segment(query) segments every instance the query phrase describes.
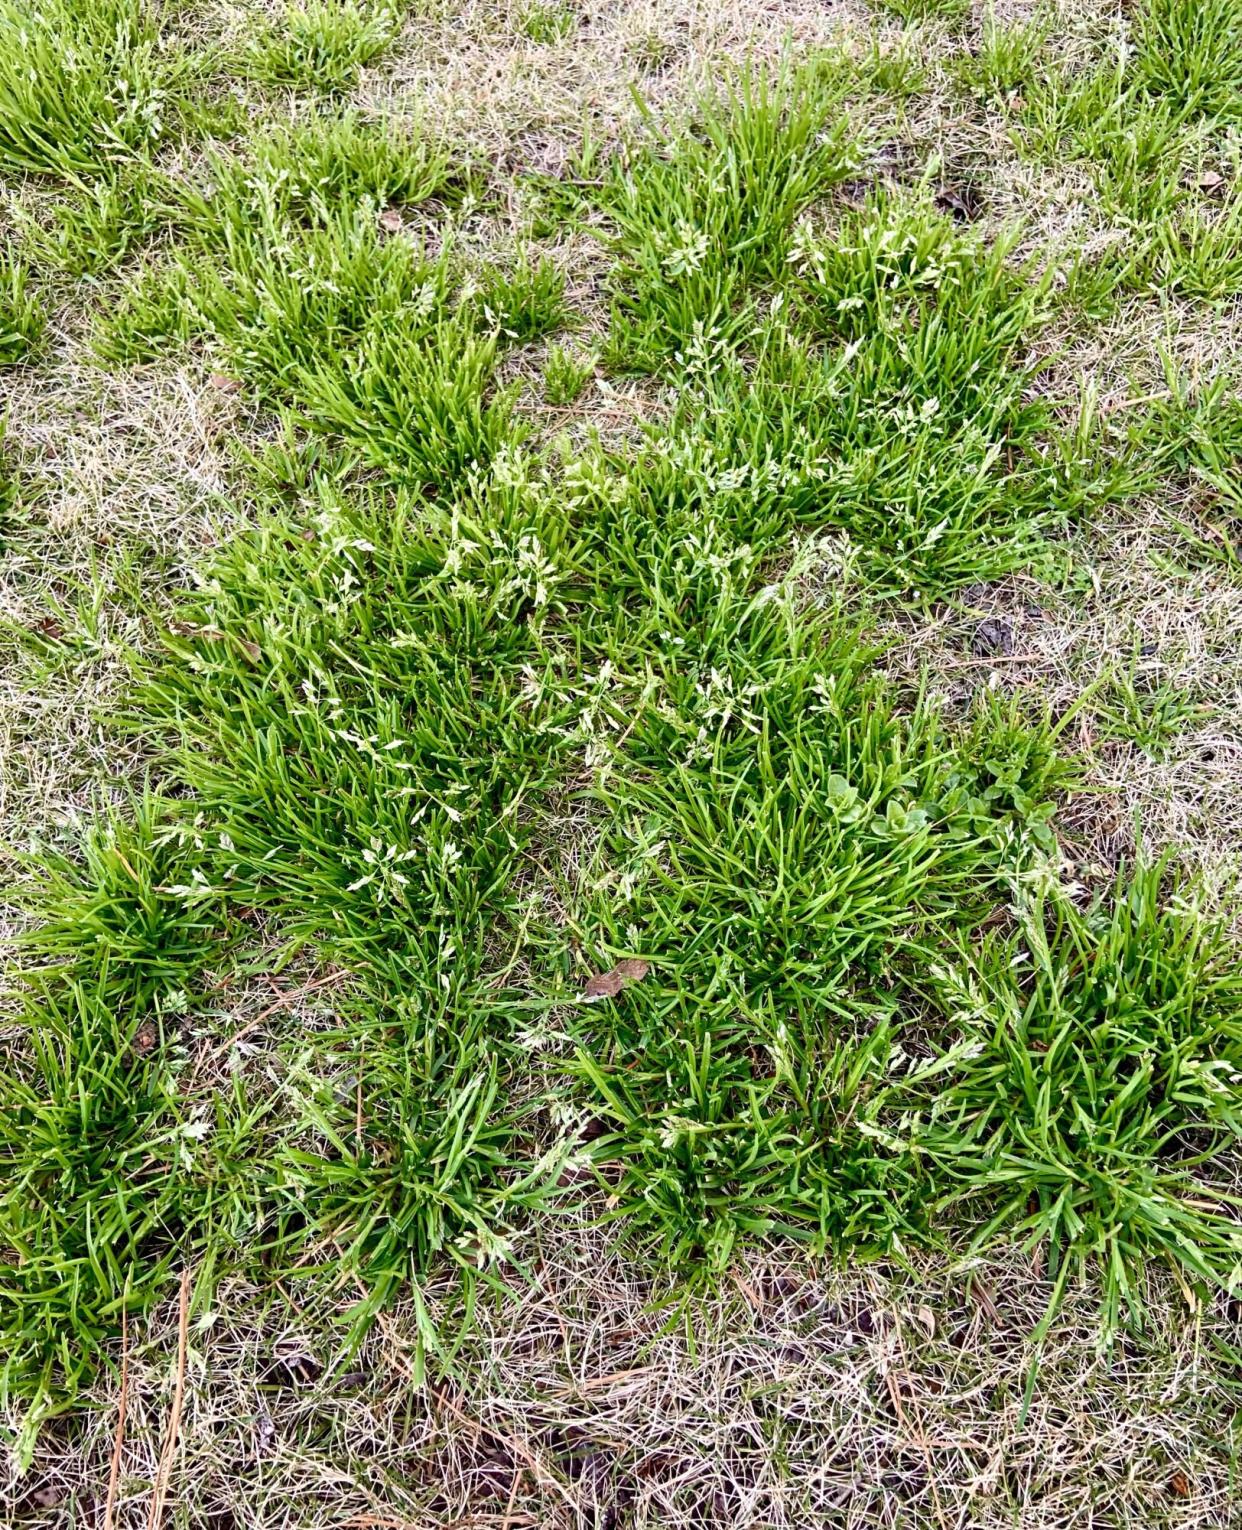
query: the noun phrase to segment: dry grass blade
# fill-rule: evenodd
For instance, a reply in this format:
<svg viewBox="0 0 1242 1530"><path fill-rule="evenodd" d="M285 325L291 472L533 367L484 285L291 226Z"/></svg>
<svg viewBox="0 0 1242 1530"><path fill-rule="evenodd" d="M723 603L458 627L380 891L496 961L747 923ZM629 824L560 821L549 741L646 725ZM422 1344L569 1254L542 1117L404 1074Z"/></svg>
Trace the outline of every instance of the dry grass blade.
<svg viewBox="0 0 1242 1530"><path fill-rule="evenodd" d="M113 1530L116 1499L118 1490L128 1401L129 1362L128 1355L128 1328L126 1308L123 1302L122 1307L120 1389L114 1447L110 1467L104 1518L104 1530Z"/></svg>
<svg viewBox="0 0 1242 1530"><path fill-rule="evenodd" d="M148 1520L148 1530L156 1530L162 1524L170 1477L178 1443L184 1394L191 1284L190 1270L187 1266L183 1271L180 1284L177 1357L174 1391L164 1443L157 1468Z"/></svg>

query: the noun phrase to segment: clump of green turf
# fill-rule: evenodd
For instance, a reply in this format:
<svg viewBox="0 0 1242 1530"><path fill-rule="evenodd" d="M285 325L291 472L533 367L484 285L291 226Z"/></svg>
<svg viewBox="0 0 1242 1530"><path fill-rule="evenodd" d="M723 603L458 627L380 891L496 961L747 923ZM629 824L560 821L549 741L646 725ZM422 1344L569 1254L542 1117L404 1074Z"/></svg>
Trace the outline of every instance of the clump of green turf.
<svg viewBox="0 0 1242 1530"><path fill-rule="evenodd" d="M695 1251L721 1266L747 1233L780 1231L819 1251L885 1245L895 1234L928 1235L919 1205L928 1191L916 1156L893 1136L887 1069L902 1023L904 973L929 961L947 930L975 928L996 906L1002 869L1027 843L1026 827L1065 776L1049 742L996 710L981 716L966 746L926 697L899 704L891 688L874 675L874 653L840 617L799 618L787 595L757 601L734 595L732 629L713 642L675 650L617 697L632 718L598 789L609 822L592 872L599 889L580 916L598 948L651 956L655 973L620 1002L586 1012L574 1027L577 1050L572 1070L597 1090L596 1110L611 1128L591 1148L622 1214L638 1223L676 1264Z"/></svg>
<svg viewBox="0 0 1242 1530"><path fill-rule="evenodd" d="M161 44L158 9L142 0L43 0L36 6L21 0L5 0L0 10L0 168L9 175L42 174L82 181L107 176L116 165L146 152L164 133L171 101L188 67L183 52Z"/></svg>
<svg viewBox="0 0 1242 1530"><path fill-rule="evenodd" d="M25 262L0 251L0 367L28 360L37 351L46 326L46 315L42 303L30 289L28 268Z"/></svg>
<svg viewBox="0 0 1242 1530"><path fill-rule="evenodd" d="M883 195L823 231L800 223L782 257L786 280L775 318L741 313L722 325L697 327L672 362L683 388L670 423L653 432L652 451L632 477L633 497L662 528L649 546L659 548L672 518L717 525L736 547L774 548L798 529L843 530L853 541L871 586L933 594L1037 561L1049 535L1074 515L1083 472L1050 447L1057 435L1049 400L1038 396L1032 344L1049 319L1051 273L1013 264L1014 235L992 245L929 207L923 198Z"/></svg>
<svg viewBox="0 0 1242 1530"><path fill-rule="evenodd" d="M541 438L497 381L506 346L554 334L570 321L560 269L530 252L471 270L446 227L416 231L462 192L470 167L438 143L327 110L206 153L194 172L125 163L169 234L98 316L100 357L144 361L185 343L249 391L283 428L262 452L238 454L254 515L216 550L174 612L148 612L166 653L139 663L124 722L141 732L162 792L87 838L76 858L44 855L15 1045L0 1070L0 1391L35 1420L74 1397L125 1309L149 1308L177 1260L265 1279L352 1278L360 1295L347 1332L356 1341L381 1303L451 1261L469 1297L481 1268L519 1255L533 1220L595 1181L618 1219L683 1276L719 1271L745 1239L784 1237L829 1254L1018 1235L1047 1247L1056 1301L1071 1270L1099 1266L1108 1328L1127 1317L1141 1261L1157 1256L1206 1287L1235 1285L1239 1251L1212 1157L1237 1138L1238 994L1224 937L1142 864L1105 900L1086 908L1064 887L1055 809L1076 778L1060 719L985 689L963 708L881 674L876 601L935 598L1042 562L1081 510L1175 462L1226 494L1236 445L1232 413L1186 398L1135 423L1118 463L1094 463L1091 409L1068 429L1033 357L1053 313L1055 273L935 211L924 184L833 202L861 149L840 67L745 74L682 135L647 134L588 180L612 253L613 329L600 360L549 351L544 388L569 405L594 367L654 371L667 386L664 415L625 439ZM298 963L331 984L331 1019L311 1028L270 1026L261 1083L222 1068L237 1027L210 994ZM332 26L286 81L338 90L360 64L357 27ZM1154 111L1109 163L1156 205L1168 141ZM109 183L114 161L73 117L38 167ZM1229 210L1175 259L1206 293L1230 283ZM1117 735L1156 746L1183 719L1114 680ZM1026 75L1029 51L994 48L981 79L993 92ZM118 249L122 223L103 199L100 244ZM568 818L590 842L561 854Z"/></svg>
<svg viewBox="0 0 1242 1530"><path fill-rule="evenodd" d="M1097 262L1100 292L1131 288L1173 291L1214 301L1236 297L1242 277L1236 259L1239 212L1236 190L1236 147L1231 136L1238 120L1238 80L1242 78L1242 37L1231 0L1199 5L1183 0L1148 0L1134 15L1132 40L1119 42L1094 68L1072 73L1055 67L1027 78L1020 115L1025 129L1017 141L1036 156L1054 161L1074 156L1091 164L1103 209L1121 224L1126 235Z"/></svg>
<svg viewBox="0 0 1242 1530"><path fill-rule="evenodd" d="M1236 1283L1242 1270L1241 1201L1211 1174L1211 1163L1242 1131L1238 1087L1242 1079L1242 981L1223 931L1174 894L1166 864L1138 865L1112 892L1083 911L1062 888L1018 896L1018 927L1011 933L991 933L952 964L929 969L929 987L951 1028L953 1064L941 1074L920 1146L926 1162L950 1182L949 1204L978 1204L989 1213L975 1236L975 1247L1002 1233L1047 1250L1055 1293L1089 1264L1102 1282L1106 1326L1141 1312L1142 1274L1147 1262L1159 1259L1211 1283Z"/></svg>
<svg viewBox="0 0 1242 1530"><path fill-rule="evenodd" d="M296 0L277 15L265 20L248 36L242 51L242 64L250 76L263 84L297 90L333 93L344 91L354 82L360 69L382 55L393 42L400 25L400 15L394 8L348 0Z"/></svg>
<svg viewBox="0 0 1242 1530"><path fill-rule="evenodd" d="M158 227L162 214L154 176L147 161L135 160L116 167L83 186L55 195L38 214L27 211L20 226L23 252L41 271L54 271L73 278L95 277L117 266L148 235Z"/></svg>
<svg viewBox="0 0 1242 1530"><path fill-rule="evenodd" d="M859 136L845 108L849 84L843 73L811 66L770 77L755 70L743 76L719 102L708 105L687 130L659 132L653 122L629 155L610 169L598 198L613 225L612 244L617 256L611 341L613 357L624 366L650 372L699 333L733 334L752 284L780 274L795 218L805 207L855 172L861 152Z"/></svg>
<svg viewBox="0 0 1242 1530"><path fill-rule="evenodd" d="M1144 0L1135 17L1135 56L1132 72L1137 90L1157 98L1184 116L1207 118L1218 124L1242 122L1242 32L1232 0Z"/></svg>

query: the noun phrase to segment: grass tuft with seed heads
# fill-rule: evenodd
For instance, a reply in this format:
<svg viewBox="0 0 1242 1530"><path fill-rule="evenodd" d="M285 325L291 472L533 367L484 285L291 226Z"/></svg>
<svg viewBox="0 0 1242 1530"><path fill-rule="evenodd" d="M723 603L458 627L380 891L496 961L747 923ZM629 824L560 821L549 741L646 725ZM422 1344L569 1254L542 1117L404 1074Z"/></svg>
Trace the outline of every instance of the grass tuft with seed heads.
<svg viewBox="0 0 1242 1530"><path fill-rule="evenodd" d="M119 386L172 370L193 395L205 515L191 546L93 544L87 572L44 574L78 502L19 505L29 474L0 426L0 550L17 549L5 643L40 684L72 690L112 675L82 730L124 758L12 844L14 955L0 1055L0 1415L20 1464L108 1371L123 1322L150 1321L186 1266L203 1305L238 1280L291 1305L338 1300L331 1364L342 1367L402 1302L416 1312L406 1379L451 1379L477 1309L539 1279L544 1236L588 1216L686 1312L760 1249L806 1265L1019 1251L1042 1284L1041 1344L1076 1291L1090 1290L1102 1342L1142 1326L1150 1269L1163 1268L1197 1304L1236 1299L1242 1280L1237 1188L1242 1012L1234 933L1176 859L1117 829L1105 867L1080 832L1105 764L1173 769L1194 730L1226 723L1136 628L1106 667L1061 654L1056 685L1041 691L1023 638L1058 600L1103 601L1089 561L1096 538L1154 495L1170 506L1156 557L1188 582L1207 564L1234 578L1242 432L1229 384L1161 353L1162 377L1102 400L1077 351L1142 294L1221 320L1242 290L1236 133L1242 47L1225 1L1142 0L1120 50L1059 62L1055 15L975 29L957 1L889 5L917 34L730 65L688 106L653 91L613 135L588 122L555 176L456 140L453 119L377 109L368 81L413 22L388 7L317 0L251 15L219 58L142 0L0 1L0 171L19 188L0 266L0 366L25 382L47 364L44 332L73 288L75 366ZM964 110L1003 120L1015 164L1080 171L1110 235L1085 252L961 192L908 115L934 84ZM512 19L524 68L595 24L567 6L530 5Z"/></svg>

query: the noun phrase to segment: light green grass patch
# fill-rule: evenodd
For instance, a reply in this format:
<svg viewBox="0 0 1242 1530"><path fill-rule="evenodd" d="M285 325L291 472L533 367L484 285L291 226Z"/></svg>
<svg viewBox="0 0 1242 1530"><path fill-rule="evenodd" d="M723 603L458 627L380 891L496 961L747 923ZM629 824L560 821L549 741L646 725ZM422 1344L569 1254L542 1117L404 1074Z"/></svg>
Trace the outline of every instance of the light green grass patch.
<svg viewBox="0 0 1242 1530"><path fill-rule="evenodd" d="M1057 289L1073 251L1019 253L1022 230L957 225L933 205L933 171L877 157L871 94L898 95L922 77L878 45L856 69L836 57L740 71L681 128L643 127L614 153L589 135L564 187L538 186L541 240L573 217L605 240L611 329L544 359L545 415L503 380L570 324L569 245L474 253L482 170L429 131L302 101L288 119L166 161L74 108L38 136L33 97L13 120L7 163L80 181L73 210L27 229L29 258L64 272L100 272L159 227L137 264L97 288L95 354L106 365L154 361L178 346L245 392L267 434L232 454L245 510L174 601L142 606L160 656L136 656L123 713L103 722L142 738L151 786L66 855L36 850L18 1024L0 1076L0 1391L34 1421L75 1401L127 1311L149 1312L177 1262L266 1284L351 1282L342 1346L359 1343L378 1309L448 1265L461 1295L439 1331L421 1309L414 1368L442 1364L493 1265L523 1263L550 1215L589 1196L688 1289L762 1238L828 1256L1031 1239L1048 1257L1053 1308L1079 1269L1099 1271L1104 1331L1139 1315L1137 1272L1155 1258L1203 1293L1233 1290L1239 1253L1217 1160L1237 1136L1238 1004L1225 935L1142 860L1095 902L1074 885L1057 812L1085 768L1068 743L1079 700L1053 711L963 654L964 688L888 677L877 626L936 616L967 587L1054 570L1087 515L1173 475L1195 481L1223 524L1236 506L1237 417L1220 385L1182 386L1115 420L1054 367L1085 287ZM1183 207L1174 188L1220 144L1199 32L1170 48L1181 85L1153 88L1137 62L1041 85L1037 32L989 32L963 81L1023 120L1030 150L1095 158L1110 215L1131 217L1137 238L1097 291L1154 280L1217 299L1235 282L1233 192ZM320 4L252 37L251 63L267 84L339 93L396 28L389 13ZM1102 739L1159 754L1193 717L1137 667L1100 682L1091 717ZM247 980L297 973L323 985L326 1013L288 1025L265 1010L255 1067L235 1044ZM597 434L588 380L647 373L662 386L660 418ZM13 636L52 669L97 629L99 580L57 596L57 631ZM91 11L85 84L102 68L105 11ZM26 312L26 264L12 265L12 312Z"/></svg>
<svg viewBox="0 0 1242 1530"><path fill-rule="evenodd" d="M361 68L377 59L390 47L400 27L399 13L391 7L352 0L308 0L288 5L270 17L259 20L242 47L242 63L249 76L262 84L302 91L339 93L354 83Z"/></svg>
<svg viewBox="0 0 1242 1530"><path fill-rule="evenodd" d="M30 288L29 270L25 262L5 252L0 252L0 366L7 366L30 359L37 350L46 327L46 313L40 300Z"/></svg>
<svg viewBox="0 0 1242 1530"><path fill-rule="evenodd" d="M176 93L184 83L188 64L183 50L161 45L159 9L140 0L47 0L35 7L18 0L4 0L0 15L0 168L9 175L48 174L74 181L106 176L115 166L147 152L165 134Z"/></svg>

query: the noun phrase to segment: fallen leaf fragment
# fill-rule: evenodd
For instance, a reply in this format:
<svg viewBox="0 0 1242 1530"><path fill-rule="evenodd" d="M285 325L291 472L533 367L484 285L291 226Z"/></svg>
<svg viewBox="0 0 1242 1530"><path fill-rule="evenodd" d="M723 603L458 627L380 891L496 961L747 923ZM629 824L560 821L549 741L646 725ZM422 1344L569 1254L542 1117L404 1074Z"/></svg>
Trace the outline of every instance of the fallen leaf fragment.
<svg viewBox="0 0 1242 1530"><path fill-rule="evenodd" d="M594 975L587 981L583 996L589 999L616 997L629 982L641 981L648 971L650 964L642 958L627 958L619 962L608 972Z"/></svg>
<svg viewBox="0 0 1242 1530"><path fill-rule="evenodd" d="M613 970L626 982L634 982L641 981L646 975L649 970L650 964L642 958L627 958L617 963Z"/></svg>
<svg viewBox="0 0 1242 1530"><path fill-rule="evenodd" d="M609 972L592 976L586 984L585 997L590 998L616 997L624 987L624 979L615 968Z"/></svg>

